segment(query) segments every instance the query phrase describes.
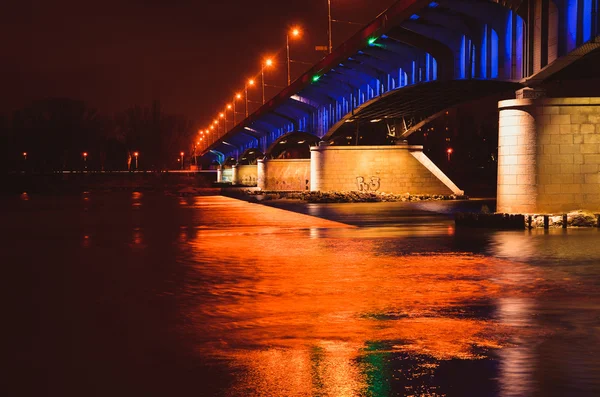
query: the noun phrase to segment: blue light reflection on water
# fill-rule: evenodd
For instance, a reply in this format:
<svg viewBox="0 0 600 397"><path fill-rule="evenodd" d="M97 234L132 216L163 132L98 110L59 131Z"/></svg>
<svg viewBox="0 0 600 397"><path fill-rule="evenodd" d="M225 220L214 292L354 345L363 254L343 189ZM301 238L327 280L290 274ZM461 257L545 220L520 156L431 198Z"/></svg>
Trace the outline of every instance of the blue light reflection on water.
<svg viewBox="0 0 600 397"><path fill-rule="evenodd" d="M84 389L98 395L162 395L195 392L204 395L473 395L508 396L597 395L599 307L598 229L539 232L486 232L455 229L447 214L462 203L421 203L310 205L299 210L329 219L325 220L221 197L171 197L155 194L87 194L80 197L31 197L26 201L2 201L3 208L10 208L3 221L2 263L9 264L7 277L15 282L8 290L14 301L13 348L15 379L37 379L19 384L24 391L56 390L68 395Z"/></svg>

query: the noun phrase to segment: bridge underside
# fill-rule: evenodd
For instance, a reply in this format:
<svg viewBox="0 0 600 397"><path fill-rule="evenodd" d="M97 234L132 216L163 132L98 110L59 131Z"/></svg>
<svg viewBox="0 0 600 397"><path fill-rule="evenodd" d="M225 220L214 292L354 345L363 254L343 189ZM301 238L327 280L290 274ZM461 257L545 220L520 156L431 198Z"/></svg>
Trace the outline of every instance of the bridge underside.
<svg viewBox="0 0 600 397"><path fill-rule="evenodd" d="M347 129L353 130L357 129L356 122L360 125L382 121L394 126L394 130L398 138L404 139L422 126L450 108L466 103L491 96L504 95L505 99L514 98L514 92L518 89L523 87L520 83L512 82L481 80L455 80L451 81L436 81L410 86L390 92L372 100L357 108L353 113L349 114L331 128L323 139L327 140L339 130L343 133Z"/></svg>

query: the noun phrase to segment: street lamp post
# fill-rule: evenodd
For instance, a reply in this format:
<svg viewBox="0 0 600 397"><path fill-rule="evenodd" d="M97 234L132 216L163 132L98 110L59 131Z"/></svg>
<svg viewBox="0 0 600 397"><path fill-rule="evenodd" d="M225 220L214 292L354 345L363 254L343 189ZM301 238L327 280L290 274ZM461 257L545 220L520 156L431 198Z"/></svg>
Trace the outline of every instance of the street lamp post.
<svg viewBox="0 0 600 397"><path fill-rule="evenodd" d="M184 167L184 152L182 151L181 150L180 155L181 168L183 171Z"/></svg>
<svg viewBox="0 0 600 397"><path fill-rule="evenodd" d="M250 79L245 85L245 117L247 118L249 114L248 110L248 86L254 86L255 82L253 79Z"/></svg>
<svg viewBox="0 0 600 397"><path fill-rule="evenodd" d="M300 32L299 28L295 28L286 34L286 42L287 64L287 83L288 87L291 83L290 61L290 49L289 42L290 32L293 37L295 37L299 36Z"/></svg>
<svg viewBox="0 0 600 397"><path fill-rule="evenodd" d="M87 158L88 154L87 152L83 152L82 154L84 165L84 169L88 170L87 169Z"/></svg>
<svg viewBox="0 0 600 397"><path fill-rule="evenodd" d="M233 100L233 124L235 128L236 122L236 100L238 100L242 97L240 93L236 93Z"/></svg>
<svg viewBox="0 0 600 397"><path fill-rule="evenodd" d="M332 28L331 9L331 0L328 0L328 53L331 54L332 52Z"/></svg>
<svg viewBox="0 0 600 397"><path fill-rule="evenodd" d="M224 124L223 131L221 135L225 134L226 130L227 132L227 127L226 123L225 114L220 112L219 117L220 118L224 120ZM218 120L218 125L220 125L220 120ZM216 139L215 140L216 142Z"/></svg>
<svg viewBox="0 0 600 397"><path fill-rule="evenodd" d="M232 110L232 104L227 104L225 114L225 125L227 126L227 110ZM235 117L235 111L233 111L232 123L232 129L235 125L234 119ZM235 103L235 100L232 102ZM227 131L227 127L226 128Z"/></svg>
<svg viewBox="0 0 600 397"><path fill-rule="evenodd" d="M139 152L135 151L137 152L134 152L135 164L135 169L137 172L138 168L138 160Z"/></svg>
<svg viewBox="0 0 600 397"><path fill-rule="evenodd" d="M269 67L272 66L273 62L269 57L268 59L261 63L261 72L262 92L262 103L264 106L265 100L265 87L264 74L264 70L265 66Z"/></svg>

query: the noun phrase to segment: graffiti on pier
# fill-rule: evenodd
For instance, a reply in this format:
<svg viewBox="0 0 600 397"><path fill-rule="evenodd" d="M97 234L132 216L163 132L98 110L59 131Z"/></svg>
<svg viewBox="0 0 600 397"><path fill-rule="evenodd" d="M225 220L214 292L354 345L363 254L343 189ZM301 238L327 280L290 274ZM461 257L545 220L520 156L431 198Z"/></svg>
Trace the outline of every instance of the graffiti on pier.
<svg viewBox="0 0 600 397"><path fill-rule="evenodd" d="M252 175L245 175L242 177L242 181L241 184L243 185L250 186L254 186L257 184L257 180L256 176Z"/></svg>
<svg viewBox="0 0 600 397"><path fill-rule="evenodd" d="M361 191L377 191L380 187L380 178L378 177L372 176L369 181L366 181L364 177L360 176L358 176L357 178L356 176L358 190Z"/></svg>

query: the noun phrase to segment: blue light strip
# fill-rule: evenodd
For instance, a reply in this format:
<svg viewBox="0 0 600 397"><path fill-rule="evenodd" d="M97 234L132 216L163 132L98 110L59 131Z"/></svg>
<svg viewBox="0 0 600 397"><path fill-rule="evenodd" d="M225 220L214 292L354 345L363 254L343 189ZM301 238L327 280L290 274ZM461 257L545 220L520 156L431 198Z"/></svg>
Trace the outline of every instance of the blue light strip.
<svg viewBox="0 0 600 397"><path fill-rule="evenodd" d="M488 56L487 52L488 34L488 25L484 25L483 30L483 34L481 47L481 51L480 76L482 78L487 78L487 66Z"/></svg>
<svg viewBox="0 0 600 397"><path fill-rule="evenodd" d="M523 77L523 50L524 32L524 28L525 28L523 19L517 15L515 38L515 62L517 66L517 72L515 78L519 79Z"/></svg>
<svg viewBox="0 0 600 397"><path fill-rule="evenodd" d="M567 22L567 51L571 51L576 47L577 27L577 4L578 0L567 0L567 8L566 12Z"/></svg>
<svg viewBox="0 0 600 397"><path fill-rule="evenodd" d="M591 28L592 24L592 0L584 0L583 7L583 41L586 42L590 40L592 36Z"/></svg>
<svg viewBox="0 0 600 397"><path fill-rule="evenodd" d="M466 64L467 60L466 51L466 37L467 36L463 35L461 41L460 53L459 57L460 63L460 76L458 76L462 79L466 78Z"/></svg>
<svg viewBox="0 0 600 397"><path fill-rule="evenodd" d="M512 67L513 43L513 18L514 18L512 10L510 10L507 16L505 34L504 60L504 64L507 69L505 73L507 77L511 77L512 73Z"/></svg>
<svg viewBox="0 0 600 397"><path fill-rule="evenodd" d="M498 35L495 30L491 29L490 39L491 43L491 52L490 56L491 66L491 74L490 78L494 79L498 77L498 66L499 62L498 51Z"/></svg>

